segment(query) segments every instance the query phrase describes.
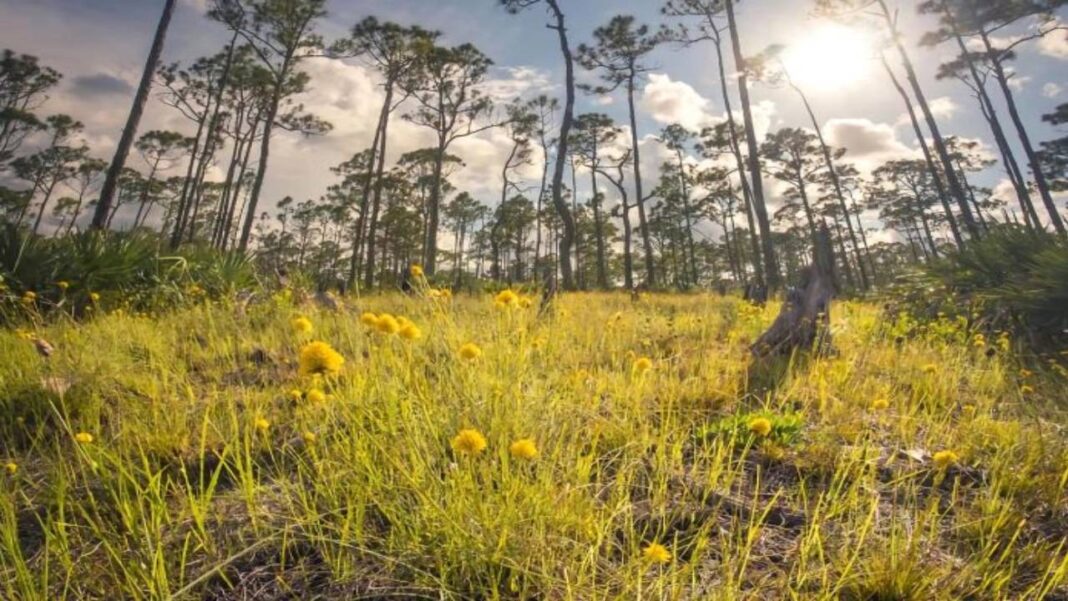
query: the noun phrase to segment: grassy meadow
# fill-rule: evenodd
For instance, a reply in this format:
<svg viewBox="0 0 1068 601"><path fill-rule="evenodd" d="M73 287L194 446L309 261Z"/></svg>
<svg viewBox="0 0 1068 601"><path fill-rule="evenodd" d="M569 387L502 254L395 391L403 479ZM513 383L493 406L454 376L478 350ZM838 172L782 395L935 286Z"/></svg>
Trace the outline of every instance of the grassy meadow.
<svg viewBox="0 0 1068 601"><path fill-rule="evenodd" d="M0 333L0 597L12 600L145 599L844 599L849 600L1068 599L1068 378L1061 358L1022 361L1008 336L978 336L948 317L924 326L872 303L841 302L833 308L834 353L752 366L747 348L779 311L715 295L565 294L540 315L537 297L421 294L346 298L338 311L287 292L247 304L211 301L150 317L117 310L101 300L95 318Z"/></svg>

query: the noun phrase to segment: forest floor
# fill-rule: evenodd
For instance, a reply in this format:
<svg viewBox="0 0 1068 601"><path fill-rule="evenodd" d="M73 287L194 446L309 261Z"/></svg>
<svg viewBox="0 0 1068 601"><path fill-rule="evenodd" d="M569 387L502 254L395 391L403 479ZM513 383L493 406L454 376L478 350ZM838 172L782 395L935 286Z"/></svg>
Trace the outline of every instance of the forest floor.
<svg viewBox="0 0 1068 601"><path fill-rule="evenodd" d="M541 316L536 297L442 296L348 298L338 312L280 294L243 307L214 301L149 318L116 311L88 320L0 334L0 594L3 599L853 599L1068 599L1068 377L1062 363L1020 360L1006 336L982 338L947 318L925 326L871 304L844 301L833 308L834 354L763 366L751 366L747 346L772 321L778 306L755 307L735 298L701 295L566 294ZM47 358L34 337L55 347Z"/></svg>

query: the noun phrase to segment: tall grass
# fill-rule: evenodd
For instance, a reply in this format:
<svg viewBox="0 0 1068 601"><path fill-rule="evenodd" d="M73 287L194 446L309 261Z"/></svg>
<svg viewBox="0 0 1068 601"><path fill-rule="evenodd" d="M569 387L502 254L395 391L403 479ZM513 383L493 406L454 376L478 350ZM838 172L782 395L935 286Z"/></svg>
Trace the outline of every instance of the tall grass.
<svg viewBox="0 0 1068 601"><path fill-rule="evenodd" d="M494 303L493 297L383 296L349 300L341 313L298 304L284 292L239 312L227 303L206 301L152 318L114 312L83 323L64 322L28 334L0 333L0 459L16 467L0 478L0 597L7 599L770 599L1041 599L1067 595L1068 441L1064 433L1066 374L1059 364L1031 374L997 341L977 340L960 322L945 318L915 337L899 337L900 323L883 323L877 306L847 302L834 310L836 355L795 361L772 386L750 385L747 346L770 321L777 307L757 308L731 297L684 296L565 295L541 317L536 302ZM299 350L312 339L327 342L347 359L338 375L301 376ZM389 313L410 319L423 335L412 341L360 323L362 312ZM481 453L465 454L451 445L460 429L477 429L488 443ZM509 446L528 437L539 451L533 459L512 456ZM31 334L56 347L50 359L36 353ZM299 332L290 323L299 314L309 318L315 331ZM645 551L655 542L671 555L663 562ZM471 342L482 356L464 360L458 350ZM950 450L957 459L937 466L931 455Z"/></svg>

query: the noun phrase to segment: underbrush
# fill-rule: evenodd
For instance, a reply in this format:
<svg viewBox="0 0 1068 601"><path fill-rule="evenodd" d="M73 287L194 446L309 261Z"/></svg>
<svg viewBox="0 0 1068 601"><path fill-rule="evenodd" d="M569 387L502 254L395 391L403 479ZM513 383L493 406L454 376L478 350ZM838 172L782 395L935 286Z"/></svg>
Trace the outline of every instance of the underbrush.
<svg viewBox="0 0 1068 601"><path fill-rule="evenodd" d="M565 294L546 313L527 295L452 296L423 288L416 294L350 298L335 312L281 293L243 305L207 299L150 317L104 310L95 319L0 334L0 460L8 465L0 479L0 597L7 599L777 599L1056 599L1068 596L1068 445L1064 371L1030 372L1013 356L1011 340L992 354L976 344L969 324L946 318L936 327L901 336L874 305L846 302L832 310L836 355L793 361L771 385L752 386L747 349L779 309L711 295ZM45 358L33 342L45 339L54 350Z"/></svg>
<svg viewBox="0 0 1068 601"><path fill-rule="evenodd" d="M256 285L256 274L250 261L243 255L189 246L173 253L165 251L157 237L146 233L85 232L57 238L38 237L9 225L0 226L0 322L7 325L41 321L64 315L79 318L95 312L119 308L133 312L153 312L185 305L208 298L221 298Z"/></svg>
<svg viewBox="0 0 1068 601"><path fill-rule="evenodd" d="M988 337L1007 332L1030 349L1039 351L1064 350L1068 345L1068 241L1052 233L1034 232L1010 225L997 225L977 241L970 241L963 251L954 252L901 279L893 291L894 307L921 321L945 318L966 320L972 328Z"/></svg>

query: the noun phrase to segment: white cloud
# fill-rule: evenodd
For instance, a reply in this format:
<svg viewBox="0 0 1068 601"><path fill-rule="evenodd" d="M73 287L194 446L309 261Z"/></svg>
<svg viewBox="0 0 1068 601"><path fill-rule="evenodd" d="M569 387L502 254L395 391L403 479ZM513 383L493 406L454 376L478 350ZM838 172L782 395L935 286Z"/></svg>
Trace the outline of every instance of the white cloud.
<svg viewBox="0 0 1068 601"><path fill-rule="evenodd" d="M844 160L854 163L859 169L867 171L888 160L915 156L917 152L898 139L894 127L890 124L874 122L865 118L841 118L828 120L823 129L829 145L848 149Z"/></svg>
<svg viewBox="0 0 1068 601"><path fill-rule="evenodd" d="M953 99L947 96L943 96L935 98L929 102L929 107L934 116L949 119L955 114L960 107Z"/></svg>
<svg viewBox="0 0 1068 601"><path fill-rule="evenodd" d="M1063 90L1061 86L1053 82L1049 82L1044 84L1042 88L1042 95L1047 98L1054 98L1060 95Z"/></svg>
<svg viewBox="0 0 1068 601"><path fill-rule="evenodd" d="M518 98L551 92L555 86L549 73L543 70L527 66L518 66L516 67L504 67L492 69L491 73L498 73L499 76L485 81L480 87L486 94L496 102L506 103Z"/></svg>
<svg viewBox="0 0 1068 601"><path fill-rule="evenodd" d="M1037 45L1040 53L1047 56L1062 60L1068 60L1068 31L1059 30L1050 33L1040 39Z"/></svg>
<svg viewBox="0 0 1068 601"><path fill-rule="evenodd" d="M183 4L187 5L194 10L202 14L208 11L209 0L181 0Z"/></svg>
<svg viewBox="0 0 1068 601"><path fill-rule="evenodd" d="M672 80L669 75L653 73L649 77L649 81L643 89L640 103L642 108L650 114L654 120L663 124L678 123L692 130L697 130L712 123L716 120L709 111L710 101L702 96L691 86L684 82Z"/></svg>

